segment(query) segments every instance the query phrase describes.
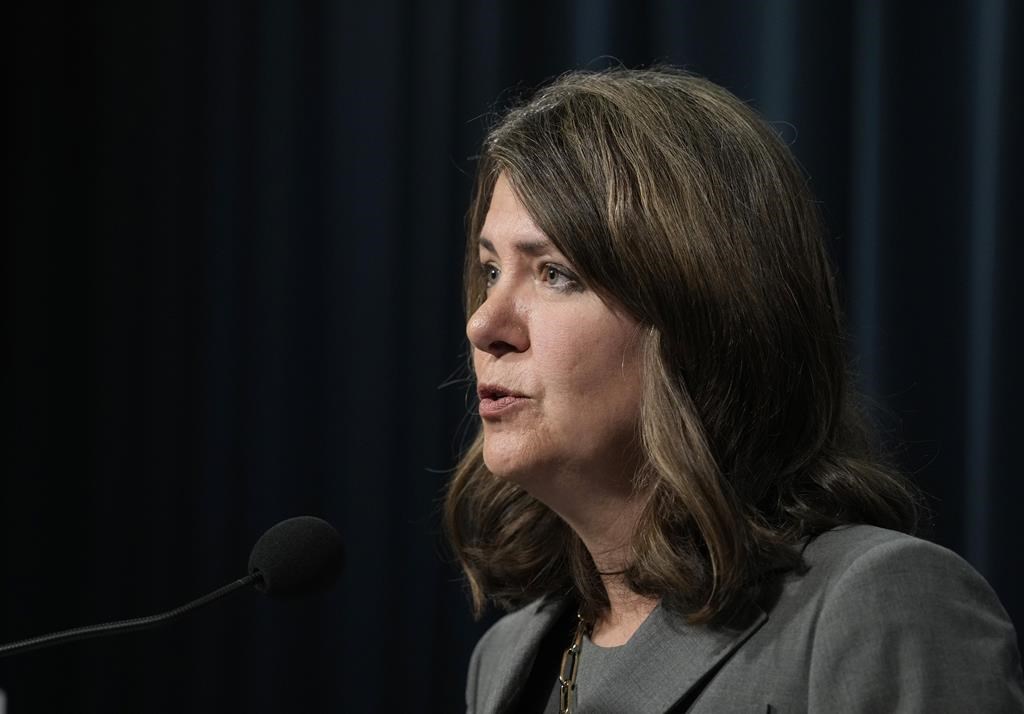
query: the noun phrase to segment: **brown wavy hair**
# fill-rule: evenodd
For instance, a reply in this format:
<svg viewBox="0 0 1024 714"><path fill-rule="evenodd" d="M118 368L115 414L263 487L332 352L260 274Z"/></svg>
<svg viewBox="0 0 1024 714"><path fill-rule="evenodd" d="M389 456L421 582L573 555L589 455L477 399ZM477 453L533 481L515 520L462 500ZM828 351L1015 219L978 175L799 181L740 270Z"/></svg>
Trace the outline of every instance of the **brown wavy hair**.
<svg viewBox="0 0 1024 714"><path fill-rule="evenodd" d="M497 177L503 173L539 227L602 298L625 309L644 326L640 438L644 463L632 480L649 497L633 536L625 581L635 592L658 597L696 622L716 622L762 590L774 573L800 567L799 542L842 524L865 523L910 532L917 526L918 492L875 454L847 372L838 296L816 205L800 167L774 130L736 96L706 80L671 68L568 73L505 114L487 135L478 164L475 191L467 218L465 309L470 316L484 300L477 241ZM591 615L609 605L599 574L581 540L554 512L516 485L490 475L483 461L480 433L456 466L445 500L445 529L467 578L477 615L489 600L509 610L544 595L574 595Z"/></svg>

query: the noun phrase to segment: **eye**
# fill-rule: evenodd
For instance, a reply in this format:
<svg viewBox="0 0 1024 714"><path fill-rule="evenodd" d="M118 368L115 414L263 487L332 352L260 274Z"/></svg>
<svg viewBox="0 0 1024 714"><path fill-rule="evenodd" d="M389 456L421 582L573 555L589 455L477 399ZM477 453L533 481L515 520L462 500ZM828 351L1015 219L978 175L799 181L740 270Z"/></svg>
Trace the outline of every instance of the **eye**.
<svg viewBox="0 0 1024 714"><path fill-rule="evenodd" d="M567 269L555 264L547 263L542 266L543 280L549 284L552 288L566 292L575 292L583 289L577 277Z"/></svg>
<svg viewBox="0 0 1024 714"><path fill-rule="evenodd" d="M499 277L500 272L496 265L488 263L479 265L484 278L485 287L489 288L493 286Z"/></svg>

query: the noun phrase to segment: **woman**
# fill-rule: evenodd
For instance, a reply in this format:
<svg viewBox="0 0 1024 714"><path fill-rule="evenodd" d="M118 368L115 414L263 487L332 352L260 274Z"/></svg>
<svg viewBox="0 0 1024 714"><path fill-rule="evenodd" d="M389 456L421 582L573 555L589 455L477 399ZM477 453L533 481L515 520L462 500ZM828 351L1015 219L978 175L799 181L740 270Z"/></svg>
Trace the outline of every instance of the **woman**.
<svg viewBox="0 0 1024 714"><path fill-rule="evenodd" d="M493 626L473 652L466 701L471 712L856 711L1007 711L1024 709L1019 657L1012 625L986 582L953 553L910 536L919 515L915 491L871 453L845 368L838 301L815 205L797 163L773 131L737 98L705 80L673 70L567 74L501 119L484 144L471 211L465 276L468 324L482 429L454 474L445 506L448 531L480 614L488 600L514 612Z"/></svg>

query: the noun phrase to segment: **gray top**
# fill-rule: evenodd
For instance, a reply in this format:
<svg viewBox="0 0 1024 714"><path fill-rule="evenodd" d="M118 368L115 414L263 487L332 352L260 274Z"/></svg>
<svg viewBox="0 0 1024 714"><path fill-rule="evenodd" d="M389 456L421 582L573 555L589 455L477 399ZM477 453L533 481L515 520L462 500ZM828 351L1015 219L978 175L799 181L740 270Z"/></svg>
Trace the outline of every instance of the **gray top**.
<svg viewBox="0 0 1024 714"><path fill-rule="evenodd" d="M589 635L585 635L582 643L577 676L577 708L584 710L598 704L594 700L594 694L602 681L621 679L628 675L629 669L638 659L642 661L643 655L632 654L635 649L642 646L643 636L641 632L646 628L663 626L659 621L664 617L659 604L648 616L629 640L621 646L604 647L594 644ZM543 714L557 714L560 698L560 686L556 676L554 684Z"/></svg>
<svg viewBox="0 0 1024 714"><path fill-rule="evenodd" d="M630 639L622 645L614 647L602 647L594 644L589 636L585 637L582 645L577 676L577 705L581 708L600 703L591 701L595 690L602 681L627 675L630 664L635 663L635 657L631 657L631 650L636 648L641 631L655 616L653 610Z"/></svg>
<svg viewBox="0 0 1024 714"><path fill-rule="evenodd" d="M659 603L625 644L614 647L602 647L594 644L589 636L584 637L577 675L577 706L581 711L596 708L601 704L594 692L600 692L602 681L627 681L631 674L631 670L654 653L646 652L651 638L650 633L665 627L664 614Z"/></svg>
<svg viewBox="0 0 1024 714"><path fill-rule="evenodd" d="M958 556L940 546L903 534L868 526L848 526L813 539L804 552L807 573L786 575L778 597L727 627L693 626L667 608L656 608L625 646L604 652L590 645L581 653L577 698L580 713L715 712L1024 712L1024 684L1015 632L1002 606L984 579ZM542 599L500 620L480 640L471 660L467 684L467 709L474 714L509 712L544 635L568 605L562 600Z"/></svg>

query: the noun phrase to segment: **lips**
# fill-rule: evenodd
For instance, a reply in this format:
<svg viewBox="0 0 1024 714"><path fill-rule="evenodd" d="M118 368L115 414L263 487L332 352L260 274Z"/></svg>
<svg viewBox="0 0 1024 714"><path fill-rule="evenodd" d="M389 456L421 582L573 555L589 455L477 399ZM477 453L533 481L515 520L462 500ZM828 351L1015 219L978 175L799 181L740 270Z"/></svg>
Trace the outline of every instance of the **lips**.
<svg viewBox="0 0 1024 714"><path fill-rule="evenodd" d="M511 388L500 385L483 383L478 385L479 411L482 418L495 418L509 412L527 401L528 397Z"/></svg>
<svg viewBox="0 0 1024 714"><path fill-rule="evenodd" d="M496 384L482 383L478 385L478 397L482 400L486 399L491 400L499 400L508 397L525 398L525 395L511 388Z"/></svg>

